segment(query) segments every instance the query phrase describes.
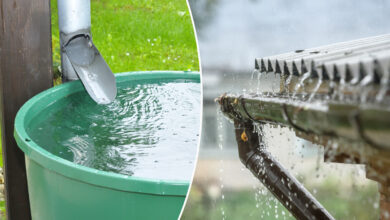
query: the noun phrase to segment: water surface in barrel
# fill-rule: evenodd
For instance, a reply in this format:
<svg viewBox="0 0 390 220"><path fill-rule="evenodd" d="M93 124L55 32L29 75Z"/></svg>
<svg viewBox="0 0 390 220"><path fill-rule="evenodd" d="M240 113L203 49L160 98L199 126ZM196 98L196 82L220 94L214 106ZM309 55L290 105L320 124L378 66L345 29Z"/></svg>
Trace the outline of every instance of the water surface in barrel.
<svg viewBox="0 0 390 220"><path fill-rule="evenodd" d="M31 121L28 132L32 139L39 145L53 154L78 164L97 169L139 177L166 180L190 180L196 155L200 124L200 82L191 80L144 80L127 82L118 84L118 94L116 99L113 103L106 105L98 105L84 92L75 93L52 104Z"/></svg>

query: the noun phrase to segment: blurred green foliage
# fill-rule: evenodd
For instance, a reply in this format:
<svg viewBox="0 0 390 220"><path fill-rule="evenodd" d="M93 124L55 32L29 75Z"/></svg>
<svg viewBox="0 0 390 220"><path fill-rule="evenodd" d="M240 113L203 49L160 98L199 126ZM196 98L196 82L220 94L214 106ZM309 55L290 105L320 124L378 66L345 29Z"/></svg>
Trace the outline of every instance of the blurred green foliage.
<svg viewBox="0 0 390 220"><path fill-rule="evenodd" d="M213 198L206 192L210 191L204 187L193 184L191 190L190 195L183 213L182 220L224 219L240 219L253 220L262 219L266 220L283 219L295 219L268 191L264 190L264 193L256 193L256 190L252 190L248 189L235 191L223 191L224 199L221 199L221 194L217 198ZM317 187L314 195L319 202L337 219L354 219L358 220L375 219L379 219L379 206L378 189L372 186L356 188L352 188L342 189L336 181L325 181L321 186Z"/></svg>

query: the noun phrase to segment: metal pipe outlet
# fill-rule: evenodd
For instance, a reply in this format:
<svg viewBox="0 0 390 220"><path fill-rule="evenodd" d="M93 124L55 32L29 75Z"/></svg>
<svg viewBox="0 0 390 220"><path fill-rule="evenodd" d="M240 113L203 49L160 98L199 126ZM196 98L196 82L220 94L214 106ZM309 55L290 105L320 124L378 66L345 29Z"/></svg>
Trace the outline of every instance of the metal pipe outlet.
<svg viewBox="0 0 390 220"><path fill-rule="evenodd" d="M112 102L115 98L117 92L115 78L109 67L92 41L91 28L91 9L90 0L58 0L58 10L61 53L61 68L64 82L80 79L82 82L86 90L93 100L100 104L106 104Z"/></svg>
<svg viewBox="0 0 390 220"><path fill-rule="evenodd" d="M297 180L279 163L263 148L259 145L260 138L252 122L247 122L235 120L234 125L240 160L253 174L256 178L260 180L263 184L281 203L288 210L298 219L303 220L332 220L334 219L320 203L303 187L301 183Z"/></svg>

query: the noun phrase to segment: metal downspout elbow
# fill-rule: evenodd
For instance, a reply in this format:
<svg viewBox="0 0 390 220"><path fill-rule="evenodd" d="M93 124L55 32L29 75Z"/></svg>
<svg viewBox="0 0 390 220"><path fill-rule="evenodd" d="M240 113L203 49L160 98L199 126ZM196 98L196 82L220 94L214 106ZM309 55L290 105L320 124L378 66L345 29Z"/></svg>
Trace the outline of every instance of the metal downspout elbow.
<svg viewBox="0 0 390 220"><path fill-rule="evenodd" d="M91 98L96 102L100 104L108 104L114 100L117 92L115 78L109 67L92 41L91 28L91 13L90 0L58 0L58 19L60 35L61 57L61 67L63 78L63 82L71 81L80 79Z"/></svg>

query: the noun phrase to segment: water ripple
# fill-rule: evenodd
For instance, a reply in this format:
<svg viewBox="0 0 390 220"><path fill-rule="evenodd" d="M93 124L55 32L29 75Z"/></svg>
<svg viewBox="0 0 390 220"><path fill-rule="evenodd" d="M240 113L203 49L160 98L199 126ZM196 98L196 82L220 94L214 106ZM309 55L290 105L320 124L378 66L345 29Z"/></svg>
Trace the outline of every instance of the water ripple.
<svg viewBox="0 0 390 220"><path fill-rule="evenodd" d="M52 153L78 164L106 171L114 172L142 177L161 179L172 179L189 180L192 174L199 134L200 118L200 84L196 82L183 82L161 81L146 84L128 83L119 87L117 99L109 105L97 105L84 93L74 94L60 101L44 111L34 119L28 132L37 143Z"/></svg>

